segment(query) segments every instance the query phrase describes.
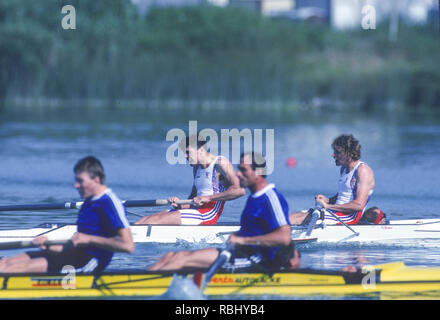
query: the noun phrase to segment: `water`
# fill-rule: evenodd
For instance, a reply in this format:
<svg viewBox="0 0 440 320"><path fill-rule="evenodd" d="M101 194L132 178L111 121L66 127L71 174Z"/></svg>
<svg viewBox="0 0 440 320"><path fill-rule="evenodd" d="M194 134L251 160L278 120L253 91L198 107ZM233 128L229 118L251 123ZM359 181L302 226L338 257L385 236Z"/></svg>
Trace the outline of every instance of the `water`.
<svg viewBox="0 0 440 320"><path fill-rule="evenodd" d="M54 112L0 113L0 204L23 204L80 200L73 186L73 165L81 157L92 154L102 159L107 175L107 183L121 199L162 199L173 195L184 198L190 193L192 182L192 169L185 165L170 166L165 159L166 150L172 144L164 139L168 130L178 128L188 131L188 121L197 119L199 128L227 129L238 128L273 128L275 132L275 170L269 178L287 198L291 212L313 206L313 196L318 193L330 196L336 194L338 171L331 156L331 141L340 133L353 133L362 143L362 159L372 167L375 173L376 185L370 206L377 205L393 219L440 218L440 165L440 123L432 117L418 117L402 115L361 116L334 114L270 117L262 116L256 119L232 118L227 115L198 117L194 115L175 117L138 111L124 112L117 111L77 112ZM420 266L440 266L440 247L436 241L426 241L420 243L364 244L328 245L316 244L306 245L301 248L303 254L302 263L304 267L339 269L346 266L402 261L409 265ZM133 255L117 254L108 269L144 269L151 265L166 251L207 247L203 244L191 245L179 243L172 245L138 244ZM0 229L31 227L44 222L75 223L75 212L59 210L47 212L1 212ZM245 202L244 197L227 203L220 222L237 222ZM151 208L133 208L128 211L148 215L156 210ZM294 157L297 162L296 168L286 166L287 157ZM129 213L130 223L139 219ZM18 252L8 251L1 254L10 255Z"/></svg>

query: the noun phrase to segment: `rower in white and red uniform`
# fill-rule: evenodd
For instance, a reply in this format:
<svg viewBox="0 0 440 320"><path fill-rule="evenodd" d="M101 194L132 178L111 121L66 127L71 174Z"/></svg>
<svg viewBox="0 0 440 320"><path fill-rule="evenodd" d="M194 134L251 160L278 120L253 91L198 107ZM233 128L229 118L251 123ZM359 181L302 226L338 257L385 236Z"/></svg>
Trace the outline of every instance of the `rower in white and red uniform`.
<svg viewBox="0 0 440 320"><path fill-rule="evenodd" d="M346 224L356 224L360 221L373 192L375 183L374 175L372 169L365 163L360 160L361 154L361 146L358 140L351 135L340 135L332 142L333 153L333 157L337 166L341 166L340 176L338 184L338 192L335 196L328 198L321 194L315 196L315 202L325 208L325 214L323 218L326 224L341 224L329 211L330 211ZM290 222L293 224L306 224L310 221L312 209L290 214Z"/></svg>
<svg viewBox="0 0 440 320"><path fill-rule="evenodd" d="M215 225L220 217L226 201L235 199L245 194L245 189L240 187L239 181L229 160L221 156L216 156L208 152L206 148L206 141L202 137L198 137L197 142L197 148L193 148L190 144L190 137L182 140L180 146L185 151L186 157L193 168L194 180L192 191L188 198L193 200L194 205L177 205L178 197L170 197L168 200L175 209L163 211L149 216L142 217L136 224L166 224L189 225Z"/></svg>

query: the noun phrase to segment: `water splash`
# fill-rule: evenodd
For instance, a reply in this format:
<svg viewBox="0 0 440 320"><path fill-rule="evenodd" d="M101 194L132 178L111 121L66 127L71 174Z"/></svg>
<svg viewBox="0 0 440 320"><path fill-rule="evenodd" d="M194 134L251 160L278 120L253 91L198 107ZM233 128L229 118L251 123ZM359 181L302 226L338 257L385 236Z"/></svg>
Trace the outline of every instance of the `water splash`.
<svg viewBox="0 0 440 320"><path fill-rule="evenodd" d="M180 276L175 274L170 285L168 289L164 294L160 296L160 299L165 300L207 300L200 291L200 290L195 284L192 279L185 277Z"/></svg>

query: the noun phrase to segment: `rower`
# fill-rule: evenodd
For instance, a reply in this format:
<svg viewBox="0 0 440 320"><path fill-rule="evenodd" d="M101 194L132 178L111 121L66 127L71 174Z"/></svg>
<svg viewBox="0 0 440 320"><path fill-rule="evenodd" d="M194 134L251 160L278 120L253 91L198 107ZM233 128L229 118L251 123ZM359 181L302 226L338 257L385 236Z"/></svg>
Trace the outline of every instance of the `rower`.
<svg viewBox="0 0 440 320"><path fill-rule="evenodd" d="M179 198L171 196L168 200L174 208L141 218L136 224L162 224L185 225L215 225L220 217L226 201L238 198L245 194L245 189L240 188L239 181L235 174L233 166L228 159L222 156L216 156L207 151L206 145L207 141L202 137L197 137L197 147L193 148L190 143L192 138L190 137L180 141L180 148L185 151L186 157L193 168L194 182L192 190L188 198L193 200L194 205L178 205Z"/></svg>
<svg viewBox="0 0 440 320"><path fill-rule="evenodd" d="M372 169L364 162L360 161L361 153L361 146L358 140L351 135L340 135L332 142L333 156L336 166L341 166L339 182L338 192L335 196L328 198L321 194L315 195L315 201L325 209L322 218L325 224L341 224L341 221L346 224L357 224L360 220L373 192L375 181ZM289 214L291 224L300 224L307 225L311 218L314 209Z"/></svg>
<svg viewBox="0 0 440 320"><path fill-rule="evenodd" d="M283 267L294 268L299 268L299 254L291 244L291 230L288 213L288 205L285 199L277 190L273 184L269 184L265 176L265 169L266 165L263 157L255 152L242 154L237 174L241 187L247 187L251 192L241 216L240 225L240 230L230 236L226 242L241 246L237 249L232 251L232 256L229 260L228 267L233 268L260 266L264 268L270 267L271 269ZM150 270L176 270L188 267L206 268L215 262L222 250L215 247L192 251L169 252L150 268Z"/></svg>
<svg viewBox="0 0 440 320"><path fill-rule="evenodd" d="M61 272L64 266L72 266L78 272L100 272L110 263L114 252L121 252L132 253L135 247L123 204L113 192L105 184L105 176L103 167L100 161L93 156L89 156L78 161L74 168L75 178L75 187L85 200L80 210L77 221L77 231L72 237L70 242L65 245L54 245L47 247L43 244L48 240L46 236L41 236L34 239L32 244L40 245L43 250L26 252L13 257L0 259L0 273L46 272Z"/></svg>

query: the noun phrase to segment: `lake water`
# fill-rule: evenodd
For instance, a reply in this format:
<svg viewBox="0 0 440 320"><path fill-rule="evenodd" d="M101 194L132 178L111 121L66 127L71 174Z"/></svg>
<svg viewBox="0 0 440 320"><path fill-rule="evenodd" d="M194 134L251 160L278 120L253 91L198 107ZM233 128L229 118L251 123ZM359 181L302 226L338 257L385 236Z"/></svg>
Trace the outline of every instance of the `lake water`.
<svg viewBox="0 0 440 320"><path fill-rule="evenodd" d="M362 159L373 168L376 180L374 195L369 205L377 205L392 219L440 218L440 122L434 116L397 115L363 115L328 113L307 113L276 116L269 114L251 118L245 113L238 116L232 114L160 114L134 110L129 112L72 110L68 112L50 111L35 112L0 112L0 205L71 201L79 199L73 184L73 166L79 158L92 154L102 159L107 175L107 184L122 199L164 199L173 195L184 198L190 193L192 182L192 169L187 165L170 165L166 160L166 150L172 144L164 139L169 129L178 128L188 132L188 120L198 120L198 129L211 128L218 132L222 129L274 129L275 141L274 173L268 178L288 200L291 211L309 208L313 205L313 196L319 192L330 197L336 193L339 170L333 163L331 145L333 138L342 133L353 133L362 143ZM303 267L338 269L357 262L379 263L399 261L418 266L440 266L440 245L435 241L426 241L421 243L385 245L375 244L326 245L314 244L303 246ZM139 244L133 255L116 254L109 268L139 269L148 267L167 251L205 247L201 244L193 246L185 244L165 245ZM30 227L46 222L74 223L76 219L75 211L59 211L45 212L1 212L0 229ZM243 197L227 204L219 222L238 222L245 201ZM130 209L131 212L150 214L155 209ZM290 156L296 160L296 167L287 167L286 162ZM139 218L128 214L129 221L134 222ZM6 251L3 255L13 255L16 251Z"/></svg>

